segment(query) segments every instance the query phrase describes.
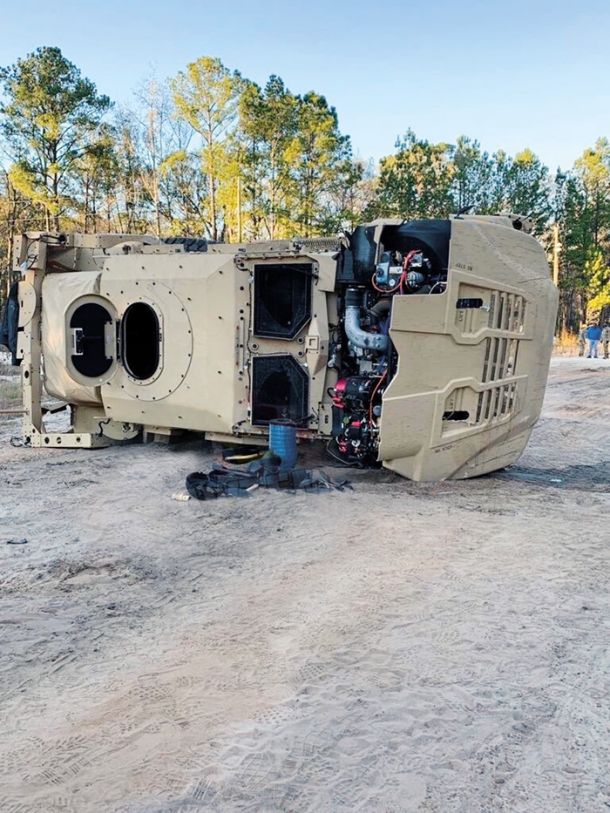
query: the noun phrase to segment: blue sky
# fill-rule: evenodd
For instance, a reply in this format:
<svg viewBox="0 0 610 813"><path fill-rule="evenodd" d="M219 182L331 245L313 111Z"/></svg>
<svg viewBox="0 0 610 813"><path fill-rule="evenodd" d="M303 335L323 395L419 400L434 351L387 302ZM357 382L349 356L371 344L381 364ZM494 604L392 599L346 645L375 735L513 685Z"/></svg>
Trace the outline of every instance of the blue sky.
<svg viewBox="0 0 610 813"><path fill-rule="evenodd" d="M599 0L577 3L560 0L515 0L511 3L475 0L403 0L277 2L187 2L183 0L103 0L57 0L53 3L24 0L6 5L1 14L0 65L7 65L40 45L56 45L113 100L128 102L133 89L153 70L159 78L174 74L200 55L212 55L261 84L271 72L280 75L293 92L319 91L337 108L342 130L351 135L355 150L362 158L377 158L392 151L396 137L411 127L421 138L453 142L459 133L476 137L489 152L501 147L512 153L528 145L552 168L567 168L597 137L610 134L610 3Z"/></svg>

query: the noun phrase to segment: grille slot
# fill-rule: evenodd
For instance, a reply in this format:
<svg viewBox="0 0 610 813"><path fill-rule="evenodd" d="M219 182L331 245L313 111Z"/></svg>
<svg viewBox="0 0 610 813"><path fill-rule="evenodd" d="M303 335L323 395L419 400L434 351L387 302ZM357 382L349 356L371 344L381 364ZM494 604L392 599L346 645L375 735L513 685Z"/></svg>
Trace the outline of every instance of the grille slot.
<svg viewBox="0 0 610 813"><path fill-rule="evenodd" d="M493 291L490 295L490 300L488 322L488 327L492 329L501 330L511 332L522 332L524 328L525 316L525 301L523 296L516 294L511 294L501 291Z"/></svg>
<svg viewBox="0 0 610 813"><path fill-rule="evenodd" d="M476 412L475 423L479 424L507 417L513 412L516 402L516 395L517 385L515 381L507 384L502 384L479 393L478 398Z"/></svg>
<svg viewBox="0 0 610 813"><path fill-rule="evenodd" d="M485 355L484 359L482 377L482 383L488 383L500 380L514 376L516 369L519 340L502 337L493 337L486 339Z"/></svg>

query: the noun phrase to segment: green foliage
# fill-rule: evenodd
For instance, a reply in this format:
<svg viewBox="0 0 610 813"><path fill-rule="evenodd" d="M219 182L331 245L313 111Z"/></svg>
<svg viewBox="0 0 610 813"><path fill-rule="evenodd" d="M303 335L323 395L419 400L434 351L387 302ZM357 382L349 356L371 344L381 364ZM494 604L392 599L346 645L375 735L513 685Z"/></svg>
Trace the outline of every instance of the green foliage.
<svg viewBox="0 0 610 813"><path fill-rule="evenodd" d="M586 260L584 268L584 274L589 292L593 296L603 293L608 287L610 283L610 276L608 266L603 253L600 249L592 250L590 257Z"/></svg>
<svg viewBox="0 0 610 813"><path fill-rule="evenodd" d="M297 98L295 132L287 152L290 164L292 209L294 219L299 228L300 235L306 237L319 234L321 209L329 201L327 197L338 177L351 171L351 146L349 138L340 133L335 109L328 106L326 98L312 92Z"/></svg>
<svg viewBox="0 0 610 813"><path fill-rule="evenodd" d="M77 162L81 159L110 105L109 97L98 95L94 83L82 77L78 68L66 59L58 48L43 47L11 66L0 69L0 82L3 87L5 100L0 106L1 121L0 130L12 155L11 181L17 190L34 203L43 207L47 215L47 225L59 229L59 216L67 208L66 191Z"/></svg>
<svg viewBox="0 0 610 813"><path fill-rule="evenodd" d="M486 212L494 208L492 200L492 181L494 169L494 163L486 152L482 152L478 142L462 135L458 137L456 144L452 152L453 166L453 182L451 191L454 210L459 212L468 207L472 207L480 212Z"/></svg>
<svg viewBox="0 0 610 813"><path fill-rule="evenodd" d="M601 311L610 305L610 271L607 255L599 248L592 251L584 266L585 286L589 297L587 305L587 314L589 319L597 319Z"/></svg>
<svg viewBox="0 0 610 813"><path fill-rule="evenodd" d="M593 147L585 149L571 172L557 175L555 185L555 217L560 229L560 239L562 246L560 283L565 296L578 297L580 304L579 319L593 318L610 303L610 276L609 272L610 258L610 143L603 137Z"/></svg>
<svg viewBox="0 0 610 813"><path fill-rule="evenodd" d="M336 231L342 223L349 207L348 198L341 193L354 188L361 174L351 158L350 140L340 132L336 113L323 96L312 92L299 97L291 93L278 76L271 76L263 90L252 83L244 90L240 107L240 165L248 203L249 233L254 237L305 236Z"/></svg>
<svg viewBox="0 0 610 813"><path fill-rule="evenodd" d="M240 169L244 194L244 208L247 213L248 223L243 233L254 240L263 237L273 238L284 235L290 223L290 146L297 130L297 99L286 87L279 77L271 76L263 90L253 83L249 83L245 88L240 101L239 144Z"/></svg>
<svg viewBox="0 0 610 813"><path fill-rule="evenodd" d="M244 239L273 238L300 235L307 236L340 226L344 218L342 189L356 183L349 139L340 133L336 113L319 94L309 93L299 97L291 93L278 76L271 76L263 88L228 70L220 61L205 57L190 65L172 84L176 113L196 135L196 145L207 184L205 231L212 238Z"/></svg>
<svg viewBox="0 0 610 813"><path fill-rule="evenodd" d="M411 130L397 143L395 155L382 159L375 198L368 210L370 215L409 218L444 217L472 206L479 214L506 212L518 213L531 216L539 234L543 233L551 214L551 185L548 170L528 148L511 158L501 151L491 156L482 152L478 143L464 136L459 137L455 146L444 143L434 144L418 138Z"/></svg>
<svg viewBox="0 0 610 813"><path fill-rule="evenodd" d="M222 229L222 215L219 205L219 189L223 187L221 194L231 182L235 183L236 165L232 153L234 138L234 127L237 117L240 96L244 84L239 73L229 71L220 60L210 57L202 57L188 65L185 72L180 72L172 84L173 96L177 114L201 137L200 152L202 170L207 178L207 205L205 221L208 232L213 240L220 240Z"/></svg>
<svg viewBox="0 0 610 813"><path fill-rule="evenodd" d="M426 140L418 139L413 131L409 130L403 138L397 141L395 154L381 160L379 179L375 198L368 210L368 214L375 217L397 217L407 219L415 219L427 217L447 217L454 209L454 202L452 192L455 170L452 160L452 150L449 144L432 144Z"/></svg>
<svg viewBox="0 0 610 813"><path fill-rule="evenodd" d="M496 155L496 165L499 178L497 184L502 191L498 196L501 210L523 214L529 216L533 221L537 235L542 235L549 222L552 211L551 183L548 169L530 149L526 148L519 153L513 159L505 158L501 163Z"/></svg>

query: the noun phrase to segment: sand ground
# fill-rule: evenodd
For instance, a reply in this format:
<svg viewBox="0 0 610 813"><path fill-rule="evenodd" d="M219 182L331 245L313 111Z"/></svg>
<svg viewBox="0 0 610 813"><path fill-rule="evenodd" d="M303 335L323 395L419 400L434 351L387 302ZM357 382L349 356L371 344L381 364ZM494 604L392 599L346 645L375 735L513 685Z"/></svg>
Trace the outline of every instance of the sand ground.
<svg viewBox="0 0 610 813"><path fill-rule="evenodd" d="M479 480L418 486L383 472L353 474L354 491L319 495L258 492L252 498L180 503L170 499L186 474L212 462L201 446L134 446L88 452L15 449L6 441L17 428L13 419L0 423L0 810L4 813L154 813L198 811L524 811L607 811L610 806L609 687L610 361L554 360L543 416L518 467ZM27 545L4 544L23 537Z"/></svg>

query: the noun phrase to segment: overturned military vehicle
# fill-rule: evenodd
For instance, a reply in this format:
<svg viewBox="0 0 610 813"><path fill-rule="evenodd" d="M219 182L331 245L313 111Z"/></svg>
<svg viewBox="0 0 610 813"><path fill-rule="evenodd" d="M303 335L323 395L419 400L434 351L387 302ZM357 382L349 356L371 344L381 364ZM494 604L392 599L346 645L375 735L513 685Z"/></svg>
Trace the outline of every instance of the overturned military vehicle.
<svg viewBox="0 0 610 813"><path fill-rule="evenodd" d="M416 481L473 477L513 463L522 452L541 408L550 358L557 299L543 249L529 233L528 221L520 216L471 216L440 220L374 222L336 240L303 240L231 245L127 235L25 234L17 245L15 263L20 268L18 342L24 388L24 438L33 446L93 447L136 437L140 431L166 435L179 430L194 430L223 442L265 442L271 420L294 421L301 439L322 439L333 456L348 464L382 465ZM72 429L59 434L45 431L41 408L42 389L71 405Z"/></svg>

